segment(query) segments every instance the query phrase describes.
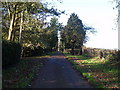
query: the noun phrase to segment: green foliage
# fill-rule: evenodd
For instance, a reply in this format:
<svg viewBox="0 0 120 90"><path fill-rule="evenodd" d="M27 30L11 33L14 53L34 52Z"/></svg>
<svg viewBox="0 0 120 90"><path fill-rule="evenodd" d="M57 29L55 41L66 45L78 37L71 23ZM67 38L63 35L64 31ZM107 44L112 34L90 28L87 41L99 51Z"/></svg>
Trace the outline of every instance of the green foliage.
<svg viewBox="0 0 120 90"><path fill-rule="evenodd" d="M72 50L73 55L74 53L74 49L77 48L81 48L81 47L83 44L85 40L86 30L84 30L84 27L82 22L78 17L76 14L72 13L70 16L69 20L68 18L67 26L65 26L65 28L62 32L62 36L61 34L62 38L62 44L64 45L65 49L67 48L71 48Z"/></svg>
<svg viewBox="0 0 120 90"><path fill-rule="evenodd" d="M115 61L120 62L120 51L118 51L115 53L110 54L108 59L112 61ZM120 64L120 63L119 62L119 64Z"/></svg>
<svg viewBox="0 0 120 90"><path fill-rule="evenodd" d="M49 36L47 40L49 41L47 41L51 49L56 49L57 47L56 48L58 40L57 35L59 28L59 23L57 18L55 17L53 17L52 19L51 17L50 24L47 31L49 35Z"/></svg>
<svg viewBox="0 0 120 90"><path fill-rule="evenodd" d="M25 47L23 48L23 52L22 56L25 57L36 56L40 56L49 52L51 52L51 49L47 48L43 48L40 46L35 47L33 46L28 46L30 47Z"/></svg>
<svg viewBox="0 0 120 90"><path fill-rule="evenodd" d="M108 49L92 48L91 48L83 46L82 49L83 54L85 54L89 57L99 57L101 60L102 58L107 60L108 59L112 59L110 60L114 59L115 61L119 61L119 56L120 54L119 53L120 51Z"/></svg>
<svg viewBox="0 0 120 90"><path fill-rule="evenodd" d="M3 40L2 45L2 63L3 67L7 67L7 66L15 64L19 62L21 54L21 45L18 43L13 42L9 41Z"/></svg>
<svg viewBox="0 0 120 90"><path fill-rule="evenodd" d="M43 3L41 0L38 4L38 2L2 2L3 10L2 14L3 22L2 24L3 28L3 32L2 34L4 39L7 39L11 41L19 41L22 45L22 47L28 47L30 45L37 47L38 45L43 48L48 48L52 47L56 45L56 41L57 32L54 31L56 29L53 26L49 26L52 27L53 32L52 30L51 34L49 34L48 35L49 29L47 33L46 30L47 28L48 30L48 26L46 22L46 18L49 16L58 16L65 12L63 12L56 9L52 7L49 7L49 4L46 2ZM53 37L55 40L52 39L51 42L48 42L48 38L49 39L53 36L55 37ZM56 33L53 33L54 32ZM54 28L54 30L53 29Z"/></svg>
<svg viewBox="0 0 120 90"><path fill-rule="evenodd" d="M3 74L2 83L2 87L3 89L8 88L27 88L28 86L31 82L35 76L37 71L42 67L45 60L42 59L46 58L46 56L42 56L40 57L33 57L31 58L27 57L21 60L20 61L18 64L13 66L14 67L8 67L10 68L3 69L3 71L2 76Z"/></svg>
<svg viewBox="0 0 120 90"><path fill-rule="evenodd" d="M30 47L24 47L23 50L22 56L25 57L33 56L33 51L35 50Z"/></svg>
<svg viewBox="0 0 120 90"><path fill-rule="evenodd" d="M120 73L119 69L120 69L119 65L115 62L114 61L99 59L97 57L89 58L82 55L78 56L78 55L65 54L66 57L67 55L68 60L73 64L74 68L80 72L89 82L95 86L95 88L120 88L120 81L118 77L119 72Z"/></svg>

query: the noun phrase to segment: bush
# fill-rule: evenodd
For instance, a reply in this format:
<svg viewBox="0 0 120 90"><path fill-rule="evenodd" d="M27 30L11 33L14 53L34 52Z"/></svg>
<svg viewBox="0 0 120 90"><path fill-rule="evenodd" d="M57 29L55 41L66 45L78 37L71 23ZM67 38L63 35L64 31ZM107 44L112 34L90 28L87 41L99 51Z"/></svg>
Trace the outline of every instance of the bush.
<svg viewBox="0 0 120 90"><path fill-rule="evenodd" d="M23 55L21 56L25 57L34 56L39 56L43 54L45 54L51 51L51 50L47 48L43 49L43 48L39 46L35 47L34 46L30 46L28 47L24 47L23 50Z"/></svg>
<svg viewBox="0 0 120 90"><path fill-rule="evenodd" d="M30 47L25 47L23 48L23 52L22 56L24 57L28 57L33 55L32 52L33 54L33 49Z"/></svg>
<svg viewBox="0 0 120 90"><path fill-rule="evenodd" d="M117 53L117 61L120 61L120 49Z"/></svg>
<svg viewBox="0 0 120 90"><path fill-rule="evenodd" d="M50 48L47 48L43 49L43 54L45 54L49 52L53 52L52 51Z"/></svg>
<svg viewBox="0 0 120 90"><path fill-rule="evenodd" d="M110 55L109 60L114 61L120 61L120 51L116 52L115 54L111 54L111 57Z"/></svg>
<svg viewBox="0 0 120 90"><path fill-rule="evenodd" d="M44 50L43 49L42 47L38 46L39 47L35 47L33 52L33 56L37 56L42 55Z"/></svg>
<svg viewBox="0 0 120 90"><path fill-rule="evenodd" d="M13 42L5 40L3 40L2 45L2 66L5 67L18 63L20 59L21 53L21 45L18 43Z"/></svg>

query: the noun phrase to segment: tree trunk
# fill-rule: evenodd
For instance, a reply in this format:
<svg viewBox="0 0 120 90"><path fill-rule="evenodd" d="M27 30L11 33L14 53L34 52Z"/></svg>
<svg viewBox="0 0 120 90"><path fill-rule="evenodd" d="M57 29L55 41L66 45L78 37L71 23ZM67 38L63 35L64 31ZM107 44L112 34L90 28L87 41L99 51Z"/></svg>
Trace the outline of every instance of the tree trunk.
<svg viewBox="0 0 120 90"><path fill-rule="evenodd" d="M9 3L8 0L6 0L6 4L8 8L7 11L8 11L9 19L11 15L10 11L10 7L8 3Z"/></svg>
<svg viewBox="0 0 120 90"><path fill-rule="evenodd" d="M15 15L13 13L10 23L9 31L8 40L11 40L12 33L13 29L14 19Z"/></svg>
<svg viewBox="0 0 120 90"><path fill-rule="evenodd" d="M20 29L19 38L19 42L22 46L22 38L21 40L22 36L22 32L23 22L23 10L21 13L21 18Z"/></svg>
<svg viewBox="0 0 120 90"><path fill-rule="evenodd" d="M13 25L14 28L12 29L14 29L12 33L12 41L15 41L16 32L16 28L15 27L17 27L17 21L16 20L18 17L17 13L15 16L14 26Z"/></svg>
<svg viewBox="0 0 120 90"><path fill-rule="evenodd" d="M11 40L12 31L10 29L9 31L8 40Z"/></svg>
<svg viewBox="0 0 120 90"><path fill-rule="evenodd" d="M15 33L16 33L13 29L12 36L11 40L14 41L15 41Z"/></svg>
<svg viewBox="0 0 120 90"><path fill-rule="evenodd" d="M11 13L11 17L9 30L8 40L12 40L12 33L14 25L15 19L15 17L16 13L15 13L17 5L14 5L14 12L12 12L14 13L10 12L10 6L8 10L9 12L10 15Z"/></svg>

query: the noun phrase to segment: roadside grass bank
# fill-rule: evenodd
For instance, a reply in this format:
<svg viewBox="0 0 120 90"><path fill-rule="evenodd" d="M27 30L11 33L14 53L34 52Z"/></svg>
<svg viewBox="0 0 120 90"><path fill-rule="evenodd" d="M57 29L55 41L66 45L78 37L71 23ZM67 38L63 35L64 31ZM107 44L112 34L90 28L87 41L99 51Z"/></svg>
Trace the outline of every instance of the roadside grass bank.
<svg viewBox="0 0 120 90"><path fill-rule="evenodd" d="M106 60L104 59L100 59L97 57L92 57L94 58L87 57L84 55L72 55L67 53L63 53L66 57L73 65L73 67L83 75L83 77L85 77L88 81L89 82L93 85L94 85L95 88L120 88L120 79L118 77L120 73L120 66L118 66L118 62Z"/></svg>
<svg viewBox="0 0 120 90"><path fill-rule="evenodd" d="M48 57L49 59L50 54L49 52L49 54L41 56L29 57L25 57L21 58L20 62L17 64L13 66L6 68L5 67L2 71L2 86L3 90L5 88L25 88L29 86L31 82L34 78L37 73L44 64L47 59Z"/></svg>

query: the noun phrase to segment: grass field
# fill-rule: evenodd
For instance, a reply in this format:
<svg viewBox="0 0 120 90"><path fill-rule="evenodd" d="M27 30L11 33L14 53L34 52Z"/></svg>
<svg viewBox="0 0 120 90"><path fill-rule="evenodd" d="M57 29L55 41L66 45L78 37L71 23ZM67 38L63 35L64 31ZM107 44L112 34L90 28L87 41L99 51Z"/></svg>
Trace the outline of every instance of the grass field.
<svg viewBox="0 0 120 90"><path fill-rule="evenodd" d="M65 53L64 54L73 65L75 69L79 71L89 82L95 86L95 88L120 88L120 78L119 80L118 76L120 73L120 67L118 66L118 62L106 60L104 59L99 59L98 57L90 58L83 55L73 55Z"/></svg>

